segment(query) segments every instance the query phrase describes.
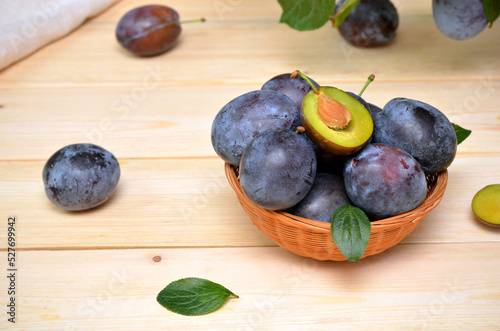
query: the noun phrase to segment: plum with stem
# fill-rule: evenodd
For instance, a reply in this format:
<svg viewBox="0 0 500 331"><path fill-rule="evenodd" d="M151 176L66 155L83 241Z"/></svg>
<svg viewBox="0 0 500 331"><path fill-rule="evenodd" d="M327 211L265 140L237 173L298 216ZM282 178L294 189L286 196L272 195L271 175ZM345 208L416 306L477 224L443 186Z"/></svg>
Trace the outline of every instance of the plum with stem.
<svg viewBox="0 0 500 331"><path fill-rule="evenodd" d="M161 5L146 5L135 8L126 13L120 20L116 28L115 34L119 44L129 51L136 55L143 56L153 56L161 54L172 48L175 44L181 32L181 23L204 22L204 18L191 21L180 22L178 13L173 9L169 7Z"/></svg>
<svg viewBox="0 0 500 331"><path fill-rule="evenodd" d="M371 136L373 131L373 122L369 111L358 100L347 93L334 87L322 86L318 88L311 82L309 82L313 90L305 96L301 113L302 122L310 139L324 150L330 153L338 155L347 155L352 154L359 150L367 143ZM361 95L368 84L375 78L371 75L360 94ZM308 82L308 78L299 71L293 73L299 75Z"/></svg>
<svg viewBox="0 0 500 331"><path fill-rule="evenodd" d="M356 47L373 47L385 45L390 42L395 38L399 20L398 14L396 9L390 0L361 0L348 15L344 21L338 27L338 31L345 40ZM345 0L340 0L336 6L336 12L344 4Z"/></svg>

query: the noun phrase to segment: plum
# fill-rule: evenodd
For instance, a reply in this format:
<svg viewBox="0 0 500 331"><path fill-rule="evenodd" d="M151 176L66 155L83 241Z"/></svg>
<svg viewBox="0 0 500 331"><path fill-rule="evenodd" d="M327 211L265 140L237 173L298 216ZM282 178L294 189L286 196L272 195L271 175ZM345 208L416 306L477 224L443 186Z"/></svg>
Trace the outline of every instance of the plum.
<svg viewBox="0 0 500 331"><path fill-rule="evenodd" d="M427 193L427 184L425 175L417 161L408 153L394 146L386 144L369 144L357 154L353 156L344 164L344 178L346 191L353 204L363 210L366 214L374 219L380 219L393 216L413 210L424 201Z"/></svg>
<svg viewBox="0 0 500 331"><path fill-rule="evenodd" d="M352 204L347 195L342 177L327 173L318 173L315 179L312 187L308 194L297 204L286 211L294 215L319 221L330 223L334 212L339 207L343 205L350 205Z"/></svg>
<svg viewBox="0 0 500 331"><path fill-rule="evenodd" d="M120 45L134 54L141 56L153 56L163 53L173 47L177 39L181 33L181 27L178 13L173 9L169 7L161 5L147 5L135 8L126 13L120 20L116 28L116 37Z"/></svg>
<svg viewBox="0 0 500 331"><path fill-rule="evenodd" d="M384 45L390 42L395 38L399 21L398 12L390 0L361 0L349 14L343 22L337 28L342 37L351 44L357 47L374 47ZM345 0L341 0L336 5L336 12L342 6Z"/></svg>
<svg viewBox="0 0 500 331"><path fill-rule="evenodd" d="M212 144L216 152L224 161L236 166L239 165L242 153L249 143L260 133L272 128L296 129L300 124L300 115L298 110L294 103L290 98L283 94L275 91L267 90L259 90L246 93L234 99L225 105L218 113L213 121L211 133Z"/></svg>
<svg viewBox="0 0 500 331"><path fill-rule="evenodd" d="M262 86L261 90L273 90L284 94L290 98L296 105L299 111L302 107L302 103L305 96L308 92L313 91L312 87L303 79L299 76L295 77L291 77L291 73L284 73L286 74L281 74L274 77L269 80ZM309 78L318 88L320 86L315 81Z"/></svg>
<svg viewBox="0 0 500 331"><path fill-rule="evenodd" d="M335 87L325 86L316 87L304 74L297 70L293 73L300 76L309 83L313 90L307 93L303 101L303 105L301 111L301 118L306 132L310 139L322 149L329 153L339 155L350 155L361 149L369 140L373 131L373 122L370 113L367 108L354 97L348 93ZM371 74L361 93L375 77Z"/></svg>
<svg viewBox="0 0 500 331"><path fill-rule="evenodd" d="M83 143L69 145L62 148L53 154L46 163L43 169L43 180L46 194L50 201L56 205L66 210L73 211L86 210L100 205L109 199L113 193L118 183L120 176L120 166L115 156L111 153L103 148L96 145Z"/></svg>
<svg viewBox="0 0 500 331"><path fill-rule="evenodd" d="M280 210L292 207L305 197L311 188L315 179L317 163L314 151L309 142L302 136L290 130L284 129L270 129L256 136L244 151L239 167L241 188L246 197L257 206L271 210Z"/></svg>
<svg viewBox="0 0 500 331"><path fill-rule="evenodd" d="M316 153L317 160L318 164L318 172L323 172L332 174L337 175L342 175L343 170L345 162L351 155L337 155L327 152L323 150L319 149Z"/></svg>
<svg viewBox="0 0 500 331"><path fill-rule="evenodd" d="M346 92L360 102L370 113L371 115L371 110L369 105L362 97L357 94L353 92Z"/></svg>
<svg viewBox="0 0 500 331"><path fill-rule="evenodd" d="M432 0L433 15L435 24L442 33L450 38L458 40L462 40L471 38L477 35L486 27L488 22L482 1L480 0Z"/></svg>
<svg viewBox="0 0 500 331"><path fill-rule="evenodd" d="M371 103L367 103L370 109L370 114L371 112L372 118L373 118L379 114L382 110L381 108Z"/></svg>
<svg viewBox="0 0 500 331"><path fill-rule="evenodd" d="M500 227L500 184L491 184L483 188L474 195L472 202L472 209L477 219L485 224L496 227Z"/></svg>
<svg viewBox="0 0 500 331"><path fill-rule="evenodd" d="M451 164L455 157L457 150L457 139L455 131L452 125L448 119L441 111L430 105L416 100L404 98L396 98L389 101L378 115L374 117L374 125L373 142L390 144L398 147L410 154L418 161L426 174L432 174L440 172L447 168Z"/></svg>

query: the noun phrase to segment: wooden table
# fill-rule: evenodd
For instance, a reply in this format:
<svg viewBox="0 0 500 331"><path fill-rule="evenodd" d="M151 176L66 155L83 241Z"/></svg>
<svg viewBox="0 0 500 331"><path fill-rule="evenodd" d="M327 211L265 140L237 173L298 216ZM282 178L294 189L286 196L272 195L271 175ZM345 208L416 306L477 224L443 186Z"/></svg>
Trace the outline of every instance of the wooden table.
<svg viewBox="0 0 500 331"><path fill-rule="evenodd" d="M178 45L165 55L140 59L124 52L115 41L114 30L121 15L146 1L123 0L63 39L48 45L26 59L0 72L0 190L2 270L0 285L1 309L0 330L275 330L378 329L389 330L499 330L500 319L500 229L482 225L473 218L470 207L472 196L485 185L500 182L500 22L469 41L454 41L439 33L433 21L430 0L397 2L401 20L397 38L390 46L363 50L350 47L329 25L315 31L299 33L278 22L281 10L276 0L161 1L177 9L184 20L205 16L208 23L185 25ZM210 130L213 117L226 102L245 92L259 88L269 77L299 68L324 85L333 85L349 91L359 91L369 73L378 76L363 97L380 107L392 98L403 96L424 101L442 110L452 121L473 130L471 137L459 147L458 155L449 170L448 188L440 205L400 244L380 254L355 263L320 262L295 255L275 245L256 229L239 205L224 176L223 163L211 149ZM113 152L118 158L123 172L116 193L104 206L85 212L65 212L52 205L44 194L41 172L46 161L58 148L77 142L93 142ZM191 275L221 283L241 297L229 300L220 310L202 317L187 317L171 313L156 303L156 294L170 282ZM17 308L16 325L7 322L7 217L16 217Z"/></svg>

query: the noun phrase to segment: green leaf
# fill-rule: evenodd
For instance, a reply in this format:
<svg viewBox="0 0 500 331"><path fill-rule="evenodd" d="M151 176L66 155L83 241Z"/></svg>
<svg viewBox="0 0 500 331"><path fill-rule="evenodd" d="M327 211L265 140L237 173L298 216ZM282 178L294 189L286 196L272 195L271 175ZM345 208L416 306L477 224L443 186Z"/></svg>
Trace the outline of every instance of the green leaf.
<svg viewBox="0 0 500 331"><path fill-rule="evenodd" d="M166 308L171 311L182 315L191 316L206 314L216 310L226 301L229 296L233 296L237 298L240 297L221 285L205 279L197 278L183 278L169 284L157 295L157 301Z"/></svg>
<svg viewBox="0 0 500 331"><path fill-rule="evenodd" d="M331 225L331 233L333 240L341 252L346 258L347 260L352 262L357 261L362 257L366 249L370 235L371 228L371 224L368 218L362 210L354 206L345 205L338 208L333 215Z"/></svg>
<svg viewBox="0 0 500 331"><path fill-rule="evenodd" d="M335 12L335 0L278 0L283 10L280 22L288 24L292 28L301 31L312 30L320 28L328 21L330 16Z"/></svg>
<svg viewBox="0 0 500 331"><path fill-rule="evenodd" d="M467 138L468 138L471 133L471 130L465 129L456 124L452 123L451 123L455 131L457 138L457 145L461 143Z"/></svg>
<svg viewBox="0 0 500 331"><path fill-rule="evenodd" d="M361 0L348 0L344 2L344 3L335 14L333 18L333 28L337 28L346 18L348 15L360 1Z"/></svg>
<svg viewBox="0 0 500 331"><path fill-rule="evenodd" d="M500 15L500 0L483 0L483 4L488 22L490 23L489 27L491 28L491 27L493 23Z"/></svg>

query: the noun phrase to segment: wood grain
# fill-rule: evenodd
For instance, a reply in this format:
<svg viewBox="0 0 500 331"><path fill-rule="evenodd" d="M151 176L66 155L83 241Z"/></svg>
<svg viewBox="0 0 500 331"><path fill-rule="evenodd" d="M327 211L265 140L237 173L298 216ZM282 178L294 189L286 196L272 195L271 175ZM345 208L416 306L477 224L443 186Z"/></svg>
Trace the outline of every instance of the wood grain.
<svg viewBox="0 0 500 331"><path fill-rule="evenodd" d="M440 329L495 330L498 326L498 303L500 299L498 249L499 243L479 244L440 244L398 245L391 250L355 263L342 262L324 263L300 257L279 248L145 249L93 251L22 251L22 266L19 272L19 285L24 290L19 304L19 330L107 330L111 328L122 330L319 330L329 329L358 330L362 328L377 330L405 330ZM227 301L216 313L197 317L186 317L169 312L156 302L156 294L171 281L190 276L206 278L222 284L241 297ZM10 328L4 319L0 319L0 329ZM6 280L2 276L0 284L4 289ZM152 261L155 256L162 257L160 262Z"/></svg>
<svg viewBox="0 0 500 331"><path fill-rule="evenodd" d="M315 31L299 33L278 22L281 10L277 0L174 0L164 3L178 10L182 19L206 17L206 24L184 25L181 39L175 49L159 57L139 58L127 54L115 41L114 28L123 13L146 2L139 0L123 0L68 35L0 73L0 250L6 252L7 217L16 216L18 324L8 323L1 309L0 329L11 330L439 330L497 330L499 325L500 231L475 221L469 205L474 194L488 184L499 183L500 145L500 58L499 23L469 41L453 41L442 35L434 25L430 0L394 1L401 15L397 39L387 47L359 50L348 45L329 25ZM322 84L358 92L369 74L376 73L376 79L364 94L366 100L381 107L395 96L422 100L442 110L451 121L472 130L472 136L459 146L457 156L449 170L448 188L440 205L402 242L387 251L355 263L322 263L294 255L279 247L257 230L242 210L224 175L223 164L212 148L210 138L212 119L223 105L240 94L260 88L270 77L299 68ZM107 203L90 211L75 213L58 210L44 195L41 173L45 162L59 147L78 142L93 142L111 151L118 157L123 172L116 192ZM186 317L170 313L155 302L156 294L171 281L191 275L217 281L241 296L230 300L216 313L198 317ZM0 306L6 308L8 281L4 274L0 279Z"/></svg>
<svg viewBox="0 0 500 331"><path fill-rule="evenodd" d="M120 159L122 175L117 190L111 200L100 207L86 212L66 212L51 204L44 194L41 173L44 162L0 162L0 174L10 174L0 177L1 196L0 208L5 214L19 217L18 226L21 239L18 244L21 249L77 249L136 247L171 247L274 246L275 244L261 234L242 210L224 175L222 161L216 158L186 159ZM470 206L473 195L484 186L500 181L500 176L496 170L500 161L499 155L464 154L460 156L449 169L448 187L440 205L427 216L419 227L405 239L403 243L429 243L500 242L498 231L475 221ZM7 231L3 230L0 234L1 241L6 239ZM2 224L2 228L6 229L6 224Z"/></svg>
<svg viewBox="0 0 500 331"><path fill-rule="evenodd" d="M162 83L169 86L181 85L185 86L251 84L258 84L279 73L288 72L298 68L311 73L320 82L339 81L350 81L363 82L370 73L378 74L382 81L450 81L476 80L492 75L495 80L500 80L498 69L500 52L496 36L500 29L497 25L467 42L457 42L442 35L436 27L428 4L412 14L412 5L406 12L405 3L401 3L402 13L396 42L387 47L361 50L348 45L337 32L327 25L316 31L299 33L278 22L279 8L276 1L235 1L234 9L219 17L217 13L206 8L217 1L228 4L230 0L215 0L202 6L193 0L171 3L182 14L185 7L189 18L206 16L208 21L204 24L185 26L177 47L160 57L146 58L135 57L120 48L115 39L114 30L119 19L126 9L131 8L140 2L122 2L110 9L110 14L101 20L97 18L73 32L70 36L50 45L23 61L23 65L14 66L3 71L0 83L1 88L47 87L60 86L68 87L83 86L89 87L124 86L133 86L142 80L145 66L159 64L168 75ZM245 14L248 7L252 8L244 19L240 16Z"/></svg>
<svg viewBox="0 0 500 331"><path fill-rule="evenodd" d="M216 157L210 138L212 121L216 114L227 102L244 93L260 88L265 81L255 85L215 86L202 86L194 88L182 86L154 86L154 78L149 81L152 86L145 89L141 83L134 87L81 88L64 88L56 87L49 92L45 89L11 89L2 91L2 107L0 111L0 160L46 160L56 151L66 145L77 142L88 142L100 145L111 151L120 158ZM500 92L500 82L486 77L482 80L461 82L373 82L364 95L367 101L383 107L391 98L404 97L425 101L443 111L451 121L474 131L470 139L459 147L459 153L500 153L500 113L498 109L498 96ZM336 81L331 84L345 90L358 92L364 83L348 83ZM144 77L149 77L148 70L157 70L146 67L143 72ZM268 77L281 73L277 71Z"/></svg>

